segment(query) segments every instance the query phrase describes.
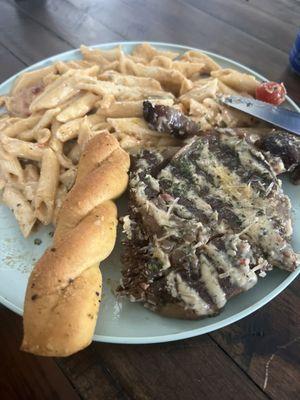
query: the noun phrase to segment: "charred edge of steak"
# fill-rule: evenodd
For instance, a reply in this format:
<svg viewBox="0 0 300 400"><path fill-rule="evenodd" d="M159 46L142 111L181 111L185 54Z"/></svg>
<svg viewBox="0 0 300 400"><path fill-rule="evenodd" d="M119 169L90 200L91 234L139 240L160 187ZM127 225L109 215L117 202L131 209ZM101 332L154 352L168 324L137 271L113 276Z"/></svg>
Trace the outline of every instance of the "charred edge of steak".
<svg viewBox="0 0 300 400"><path fill-rule="evenodd" d="M272 155L280 157L282 160L286 169L290 171L294 169L300 162L300 142L299 138L287 132L283 131L276 131L268 135L260 140L255 144L264 151L270 152Z"/></svg>
<svg viewBox="0 0 300 400"><path fill-rule="evenodd" d="M195 135L199 132L199 128L198 124L189 118L179 111L174 108L162 105L154 105L154 107L150 101L143 101L143 114L144 118L151 128L156 130L159 132L165 132L170 134L177 138L184 138Z"/></svg>
<svg viewBox="0 0 300 400"><path fill-rule="evenodd" d="M139 176L144 176L149 174L155 178L160 171L160 170L164 168L170 161L170 157L168 153L164 154L164 151L160 152L153 150L148 150L146 149L135 155L131 157L131 175L132 175L139 171Z"/></svg>
<svg viewBox="0 0 300 400"><path fill-rule="evenodd" d="M202 249L192 249L192 244L178 247L170 252L172 266L165 270L161 262L151 256L151 250L144 252L131 242L127 242L125 256L123 260L125 267L123 274L123 283L119 291L130 296L132 301L141 301L150 309L159 313L173 317L191 319L197 319L217 314L225 305L228 299L252 287L257 281L256 274L249 269L250 260L252 256L250 246L247 241L239 239L236 235L215 239ZM150 240L147 246L150 250L152 245ZM235 242L233 248L231 248L233 240ZM223 264L219 260L223 257Z"/></svg>
<svg viewBox="0 0 300 400"><path fill-rule="evenodd" d="M298 165L291 173L291 179L293 184L298 185L300 184L300 165Z"/></svg>

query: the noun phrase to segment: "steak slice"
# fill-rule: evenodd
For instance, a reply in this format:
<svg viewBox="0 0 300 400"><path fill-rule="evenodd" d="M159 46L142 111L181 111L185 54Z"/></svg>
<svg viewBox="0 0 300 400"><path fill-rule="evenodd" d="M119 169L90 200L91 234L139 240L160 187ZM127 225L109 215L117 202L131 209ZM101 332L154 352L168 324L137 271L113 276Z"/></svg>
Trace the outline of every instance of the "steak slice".
<svg viewBox="0 0 300 400"><path fill-rule="evenodd" d="M290 271L295 270L297 258L289 243L292 232L291 223L291 207L288 197L283 194L280 183L273 169L262 153L244 139L225 133L217 133L195 138L172 157L168 158L156 151L143 151L135 157L130 177L129 215L124 218L124 230L127 236L125 242L123 280L118 292L128 296L133 301L141 301L147 307L164 315L191 319L195 319L216 314L224 307L228 299L255 286L258 274L262 276L274 266Z"/></svg>
<svg viewBox="0 0 300 400"><path fill-rule="evenodd" d="M199 128L198 124L191 119L186 116L181 112L172 107L161 105L153 105L150 101L146 100L143 103L143 111L144 119L149 123L149 127L159 132L163 132L168 133L173 136L179 138L183 138L196 135L199 133Z"/></svg>

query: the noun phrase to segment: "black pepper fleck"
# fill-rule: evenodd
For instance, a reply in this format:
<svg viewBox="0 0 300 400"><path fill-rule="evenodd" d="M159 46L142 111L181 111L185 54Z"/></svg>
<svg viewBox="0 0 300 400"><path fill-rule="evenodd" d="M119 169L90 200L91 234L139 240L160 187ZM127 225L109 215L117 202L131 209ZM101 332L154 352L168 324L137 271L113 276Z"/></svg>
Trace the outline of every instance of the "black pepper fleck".
<svg viewBox="0 0 300 400"><path fill-rule="evenodd" d="M38 295L36 294L35 294L31 296L31 300L33 300L33 301L37 299Z"/></svg>
<svg viewBox="0 0 300 400"><path fill-rule="evenodd" d="M98 295L99 297L100 293L96 291L96 293L95 291L97 297Z"/></svg>
<svg viewBox="0 0 300 400"><path fill-rule="evenodd" d="M36 245L40 245L42 242L42 240L38 238L37 237L34 241L35 246Z"/></svg>
<svg viewBox="0 0 300 400"><path fill-rule="evenodd" d="M73 282L74 280L75 279L69 278L68 282L69 284Z"/></svg>
<svg viewBox="0 0 300 400"><path fill-rule="evenodd" d="M54 233L53 231L52 231L47 234L51 237L53 237Z"/></svg>
<svg viewBox="0 0 300 400"><path fill-rule="evenodd" d="M55 252L56 250L56 248L54 247L50 249L51 252Z"/></svg>

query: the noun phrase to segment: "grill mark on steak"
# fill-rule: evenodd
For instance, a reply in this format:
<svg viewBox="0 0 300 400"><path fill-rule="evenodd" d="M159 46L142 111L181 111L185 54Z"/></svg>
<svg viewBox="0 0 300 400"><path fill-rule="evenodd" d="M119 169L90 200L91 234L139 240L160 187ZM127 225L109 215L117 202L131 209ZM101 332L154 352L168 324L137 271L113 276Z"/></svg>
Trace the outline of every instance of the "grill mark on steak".
<svg viewBox="0 0 300 400"><path fill-rule="evenodd" d="M231 148L227 143L222 143L220 139L220 136L216 136L214 135L210 138L208 138L209 150L214 153L219 160L227 167L233 170L238 170L241 165L241 163L238 154L235 149Z"/></svg>
<svg viewBox="0 0 300 400"><path fill-rule="evenodd" d="M276 180L273 187L266 198L266 191L256 189L255 185L248 188L244 181L246 166L252 159L256 176L266 184L265 180L274 174L268 163L255 152L248 151L242 161L239 151L247 150L243 143L239 144L222 136L215 138L200 138L179 151L170 161L156 154L146 154L146 161L141 158L136 160L130 176L130 213L132 232L132 239L127 239L125 245L123 280L120 292L129 296L136 301L142 301L148 308L166 315L187 318L197 318L218 313L228 299L253 286L256 282L257 278L253 268L264 272L272 266L285 263L284 268L292 270L296 264L295 255L286 240L287 228L283 222L284 218L290 221L290 209L287 198L282 194ZM247 196L229 188L233 181L247 191ZM226 157L221 158L222 149L226 146ZM210 146L210 140L214 140L214 145ZM260 220L255 223L256 215ZM235 159L231 164L230 157ZM264 233L265 226L269 229Z"/></svg>
<svg viewBox="0 0 300 400"><path fill-rule="evenodd" d="M264 250L265 247L271 248L270 243L274 246L276 255L268 257L269 262L279 267L284 261L287 265L287 269L293 269L295 261L290 259L291 249L288 244L282 248L284 242L281 240L281 232L277 232L278 227L277 220L274 216L279 201L283 198L287 199L283 194L278 191L278 195L270 202L265 200L265 195L261 196L262 192L257 192L249 187L249 198L239 195L240 199L230 194L229 198L224 195L224 181L223 184L223 191L221 191L222 197L227 199L227 206L224 207L229 210L229 214L221 211L221 215L223 215L224 219L231 228L238 227L238 219L233 218L235 214L238 218L241 213L243 219L248 213L248 223L255 221L254 209L258 206L258 211L264 210L259 217L262 221L260 225L267 226L267 235L265 235L261 228L257 229L255 225L245 234L251 237L257 244L257 249L260 249L260 254L269 253ZM212 172L215 161L214 155L210 155L210 162L204 165L208 170L208 172ZM272 214L273 219L268 218L264 209L269 207L273 208ZM198 156L199 160L206 158L202 151ZM277 178L274 175L274 187L278 186ZM261 159L254 150L254 159ZM261 174L264 175L268 169L264 167ZM214 199L219 199L219 197L214 191ZM235 176L235 171L231 171L231 176ZM270 177L275 174L270 170ZM282 213L283 220L283 216L287 217L286 213ZM268 162L262 160L262 165ZM237 186L243 182L237 181ZM211 185L211 192L214 189ZM204 199L209 202L206 196ZM241 227L246 228L245 224ZM248 152L252 155L252 151ZM194 181L196 184L200 182ZM287 256L283 256L286 252ZM229 185L229 190L232 190ZM280 225L282 225L279 218Z"/></svg>
<svg viewBox="0 0 300 400"><path fill-rule="evenodd" d="M248 224L254 221L256 215L261 209L260 207L255 213L254 203L258 200L252 197L260 194L263 192L256 192L249 188L251 195L249 202L244 197L243 201L245 204L241 206L240 199L238 202L232 195L227 202L220 198L220 195L215 193L216 185L211 185L207 182L213 195L203 196L203 200L207 202L214 210L218 211L220 219L223 219L227 227L231 228L235 232L241 230L243 226L238 214L241 214L242 218L245 219L245 214L249 213L250 208L250 215L248 215ZM176 156L171 162L170 165L175 166L174 175L180 176L178 170L182 173L182 180L190 180L194 182L194 189L196 194L197 192L196 187L201 189L199 181L194 178L198 176L191 170L194 165L195 159L202 159L203 155L202 152L198 153L197 150L204 148L202 141L200 145L191 145L194 151L193 150L186 158L183 150L180 153L179 163ZM263 247L265 247L267 240L274 242L274 246L276 246L277 250L281 248L282 242L279 235L275 232L271 232L266 239L260 230L252 230L250 236L258 243L255 247L258 254L262 256L266 253ZM273 220L273 226L271 226L268 220L265 216L265 211L259 217L265 219L264 225L269 225L269 234L276 226L276 220ZM278 266L283 262L283 259L275 259L272 257L268 260ZM267 169L263 167L262 174L268 173ZM224 192L221 191L221 197L224 197ZM189 167L187 171L185 168L187 163ZM189 155L193 153L193 157L189 157ZM243 182L237 181L238 185ZM263 246L258 245L261 241ZM209 163L206 168L210 168ZM290 248L286 250L290 253ZM273 207L277 204L273 203ZM202 171L205 166L202 166Z"/></svg>
<svg viewBox="0 0 300 400"><path fill-rule="evenodd" d="M201 157L201 153L193 152L193 158L188 155L183 165L176 160L173 164L175 170L174 175L177 167L177 176L181 177L181 179L194 182L193 189L195 196L199 196L206 204L210 209L210 217L213 213L213 211L217 211L220 217L226 221L228 227L235 231L239 230L241 227L241 222L238 217L233 211L232 205L223 200L216 194L214 190L216 187L212 178L205 180L203 189L198 180L208 176L212 177L212 175L206 170L195 163L196 159ZM185 164L189 164L189 172L185 172ZM191 170L194 166L196 174ZM198 179L194 179L196 175Z"/></svg>
<svg viewBox="0 0 300 400"><path fill-rule="evenodd" d="M160 171L164 166L164 162L165 163L169 162L160 153L156 152L152 152L148 150L143 150L139 155L138 157L131 157L131 171L140 171L139 174L145 174L150 173L151 175L155 175L156 171Z"/></svg>
<svg viewBox="0 0 300 400"><path fill-rule="evenodd" d="M243 141L237 141L233 142L230 138L226 138L226 135L221 135L213 136L211 140L209 140L209 148L215 155L220 162L228 168L232 170L240 177L242 182L247 183L251 183L257 191L265 193L270 184L274 181L274 176L268 163L267 163L255 154L247 143ZM245 156L241 161L239 154L243 154ZM255 160L259 167L256 167Z"/></svg>
<svg viewBox="0 0 300 400"><path fill-rule="evenodd" d="M240 229L242 224L240 219L239 218L232 210L231 205L215 197L213 197L207 196L205 199L207 202L212 208L212 209L217 211L221 219L226 220L227 224L234 232L238 232Z"/></svg>

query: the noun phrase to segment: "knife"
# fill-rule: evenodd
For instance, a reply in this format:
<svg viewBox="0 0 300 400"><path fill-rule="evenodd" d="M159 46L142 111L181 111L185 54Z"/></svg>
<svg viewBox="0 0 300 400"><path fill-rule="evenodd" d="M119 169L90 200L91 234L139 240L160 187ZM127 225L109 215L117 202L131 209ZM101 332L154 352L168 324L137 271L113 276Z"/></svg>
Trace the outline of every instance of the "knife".
<svg viewBox="0 0 300 400"><path fill-rule="evenodd" d="M256 117L293 133L300 136L300 113L286 109L287 108L279 107L275 106L268 103L257 100L251 98L247 98L240 96L223 96L219 98L222 103Z"/></svg>

